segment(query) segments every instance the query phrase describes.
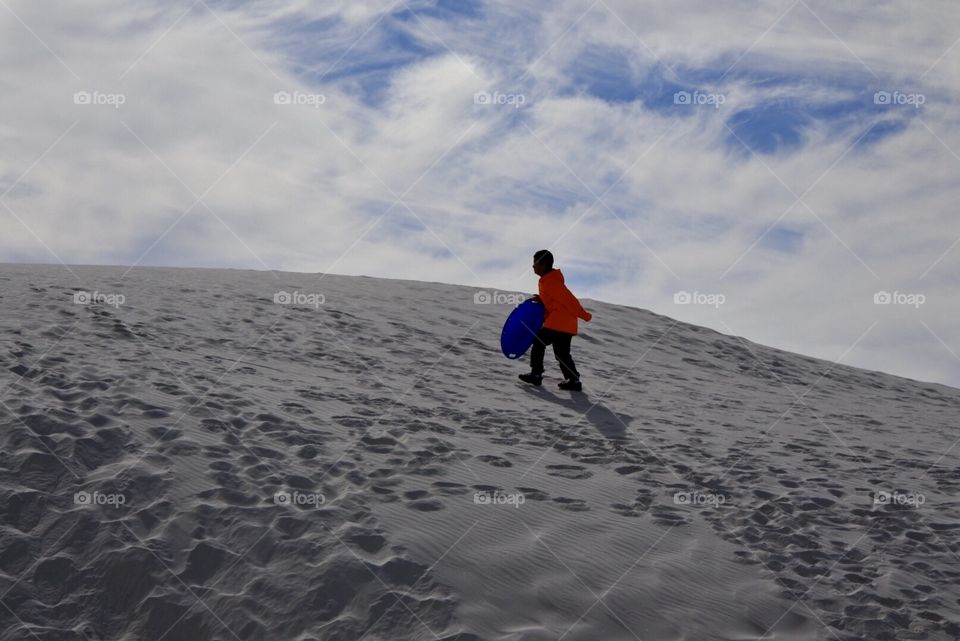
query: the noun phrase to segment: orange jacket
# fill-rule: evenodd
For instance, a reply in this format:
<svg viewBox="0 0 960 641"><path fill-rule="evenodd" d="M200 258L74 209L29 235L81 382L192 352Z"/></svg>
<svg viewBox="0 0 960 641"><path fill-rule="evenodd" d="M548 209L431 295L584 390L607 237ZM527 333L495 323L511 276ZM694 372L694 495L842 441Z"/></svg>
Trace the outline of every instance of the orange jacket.
<svg viewBox="0 0 960 641"><path fill-rule="evenodd" d="M542 327L576 335L578 331L577 319L580 318L586 321L591 321L592 315L583 308L578 300L565 285L561 270L555 269L540 277L538 288L538 295L545 308L545 321Z"/></svg>

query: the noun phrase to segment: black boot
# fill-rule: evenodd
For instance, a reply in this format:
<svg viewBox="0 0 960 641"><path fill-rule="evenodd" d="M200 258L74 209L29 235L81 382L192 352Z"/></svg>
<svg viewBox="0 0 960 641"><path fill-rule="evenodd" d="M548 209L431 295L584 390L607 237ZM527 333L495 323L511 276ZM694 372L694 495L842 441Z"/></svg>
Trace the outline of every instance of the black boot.
<svg viewBox="0 0 960 641"><path fill-rule="evenodd" d="M521 374L517 377L521 380L525 382L539 387L542 383L542 374L536 374L532 372L528 374Z"/></svg>
<svg viewBox="0 0 960 641"><path fill-rule="evenodd" d="M582 387L581 383L579 379L568 379L558 384L558 387L563 390L572 391L582 391Z"/></svg>

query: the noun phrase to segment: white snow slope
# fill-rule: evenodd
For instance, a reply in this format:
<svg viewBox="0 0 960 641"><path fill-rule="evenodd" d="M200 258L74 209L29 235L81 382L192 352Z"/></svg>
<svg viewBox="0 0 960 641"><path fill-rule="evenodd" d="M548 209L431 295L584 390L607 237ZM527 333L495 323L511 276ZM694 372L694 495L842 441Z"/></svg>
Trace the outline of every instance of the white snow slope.
<svg viewBox="0 0 960 641"><path fill-rule="evenodd" d="M843 366L769 348L634 308L584 301L594 317L572 344L585 386L583 394L558 391L559 371L550 353L544 387L527 387L515 378L529 366L502 357L497 340L509 306L474 303L474 289L440 284L329 275L189 269L5 265L0 270L0 444L0 640L341 640L543 641L814 639L957 639L960 635L960 526L957 416L960 390ZM300 304L275 304L279 291L296 293ZM96 293L97 301L74 302L79 291Z"/></svg>

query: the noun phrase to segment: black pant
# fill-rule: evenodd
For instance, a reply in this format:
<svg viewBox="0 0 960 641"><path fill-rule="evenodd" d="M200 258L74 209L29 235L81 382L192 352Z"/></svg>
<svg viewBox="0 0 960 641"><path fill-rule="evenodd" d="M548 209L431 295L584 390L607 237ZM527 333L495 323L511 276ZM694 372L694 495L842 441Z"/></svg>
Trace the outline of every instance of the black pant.
<svg viewBox="0 0 960 641"><path fill-rule="evenodd" d="M558 361L564 377L571 380L579 380L580 376L576 369L570 350L572 334L547 328L541 328L535 338L531 352L531 372L537 374L542 374L544 370L543 362L546 346L552 344L555 357Z"/></svg>

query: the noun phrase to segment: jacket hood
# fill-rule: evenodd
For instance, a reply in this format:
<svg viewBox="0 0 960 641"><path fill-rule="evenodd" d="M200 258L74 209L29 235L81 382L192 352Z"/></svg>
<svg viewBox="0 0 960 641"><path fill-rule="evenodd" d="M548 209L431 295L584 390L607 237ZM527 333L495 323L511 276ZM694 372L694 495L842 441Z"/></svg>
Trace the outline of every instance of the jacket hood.
<svg viewBox="0 0 960 641"><path fill-rule="evenodd" d="M558 280L562 285L565 281L562 272L558 269L553 269L553 270L544 275L539 278L543 279Z"/></svg>

